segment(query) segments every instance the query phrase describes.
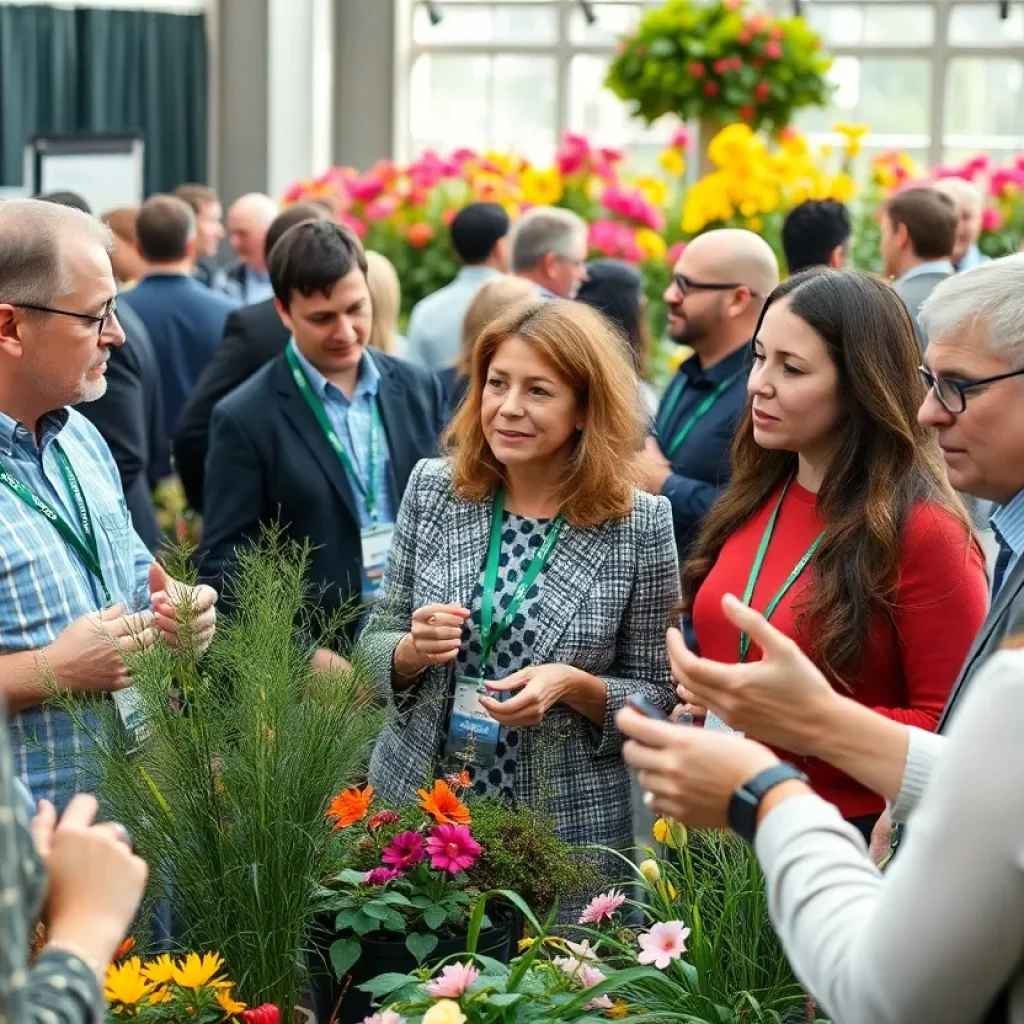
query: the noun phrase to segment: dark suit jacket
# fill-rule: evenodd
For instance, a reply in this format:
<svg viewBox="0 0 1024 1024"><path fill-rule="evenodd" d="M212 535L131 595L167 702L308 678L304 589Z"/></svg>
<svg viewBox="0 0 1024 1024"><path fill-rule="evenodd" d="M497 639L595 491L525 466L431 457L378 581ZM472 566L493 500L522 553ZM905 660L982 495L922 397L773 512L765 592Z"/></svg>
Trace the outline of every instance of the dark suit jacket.
<svg viewBox="0 0 1024 1024"><path fill-rule="evenodd" d="M287 537L314 545L308 576L312 587L324 590L319 606L329 613L361 594L362 574L358 511L347 474L297 388L283 353L216 405L212 418L206 476L201 575L219 589L231 574L237 550L259 537L261 525L279 521ZM392 498L397 511L412 469L420 459L436 456L438 439L447 412L438 381L429 371L374 351L372 357L381 374L378 402L390 452Z"/></svg>
<svg viewBox="0 0 1024 1024"><path fill-rule="evenodd" d="M233 311L226 323L222 342L199 379L190 399L183 410L173 442L176 467L190 505L200 513L203 508L203 485L211 416L215 405L272 359L283 352L290 335L277 313L272 299Z"/></svg>
<svg viewBox="0 0 1024 1024"><path fill-rule="evenodd" d="M152 497L152 490L156 483L170 472L168 443L164 431L159 371L151 341L144 325L127 303L122 303L116 313L127 339L123 345L111 349L106 371L107 391L99 400L78 405L78 410L95 425L108 445L117 465L127 505L136 531L150 550L156 552L160 538Z"/></svg>

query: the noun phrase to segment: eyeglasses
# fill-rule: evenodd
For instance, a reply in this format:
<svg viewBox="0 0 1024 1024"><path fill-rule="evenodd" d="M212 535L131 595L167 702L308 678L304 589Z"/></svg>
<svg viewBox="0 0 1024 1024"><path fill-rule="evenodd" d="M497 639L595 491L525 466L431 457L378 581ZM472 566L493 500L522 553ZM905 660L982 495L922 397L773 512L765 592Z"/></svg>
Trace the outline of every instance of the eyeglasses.
<svg viewBox="0 0 1024 1024"><path fill-rule="evenodd" d="M70 311L39 305L15 302L9 304L18 308L59 315L96 323L98 324L98 336L102 335L109 318L115 314L117 303L114 299L104 313L100 315L95 315Z"/></svg>
<svg viewBox="0 0 1024 1024"><path fill-rule="evenodd" d="M714 291L724 291L739 288L746 288L752 297L759 298L759 294L740 282L704 282L693 279L681 274L675 273L672 278L674 285L684 297L691 291L703 290Z"/></svg>
<svg viewBox="0 0 1024 1024"><path fill-rule="evenodd" d="M918 371L927 388L933 391L941 405L952 414L958 415L964 412L967 402L967 392L985 386L1007 379L1024 375L1024 369L980 379L960 381L954 381L932 374L925 366L919 366Z"/></svg>

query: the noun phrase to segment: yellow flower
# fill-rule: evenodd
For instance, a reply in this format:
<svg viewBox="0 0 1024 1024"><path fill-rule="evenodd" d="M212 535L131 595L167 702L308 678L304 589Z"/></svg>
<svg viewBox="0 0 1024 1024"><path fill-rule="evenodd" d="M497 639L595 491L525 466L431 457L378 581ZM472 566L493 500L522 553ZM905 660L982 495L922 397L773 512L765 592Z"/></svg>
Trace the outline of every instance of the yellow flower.
<svg viewBox="0 0 1024 1024"><path fill-rule="evenodd" d="M449 999L441 999L430 1008L423 1017L422 1024L465 1024L467 1019L456 1001Z"/></svg>
<svg viewBox="0 0 1024 1024"><path fill-rule="evenodd" d="M676 851L687 844L687 832L685 827L669 817L661 817L655 823L652 830L655 840Z"/></svg>
<svg viewBox="0 0 1024 1024"><path fill-rule="evenodd" d="M686 162L682 153L678 148L670 147L662 151L658 157L658 162L660 166L670 177L677 178L681 177L684 173L686 168Z"/></svg>
<svg viewBox="0 0 1024 1024"><path fill-rule="evenodd" d="M667 244L662 236L649 228L638 228L635 237L636 244L643 254L644 258L648 260L663 260L667 254Z"/></svg>
<svg viewBox="0 0 1024 1024"><path fill-rule="evenodd" d="M763 220L759 217L754 216L747 219L746 225L749 230L756 233L760 232L763 228Z"/></svg>
<svg viewBox="0 0 1024 1024"><path fill-rule="evenodd" d="M669 186L663 179L648 175L636 176L633 182L647 202L654 206L659 208L664 206L668 199L669 193Z"/></svg>
<svg viewBox="0 0 1024 1024"><path fill-rule="evenodd" d="M675 902L679 895L678 891L671 882L665 881L661 887L661 891L664 897L670 902Z"/></svg>
<svg viewBox="0 0 1024 1024"><path fill-rule="evenodd" d="M246 1004L235 1000L231 996L231 986L217 991L217 1001L224 1013L229 1016L236 1016L242 1013L246 1008Z"/></svg>
<svg viewBox="0 0 1024 1024"><path fill-rule="evenodd" d="M531 948L537 941L535 937L526 937L519 940L517 946L519 952L521 953Z"/></svg>
<svg viewBox="0 0 1024 1024"><path fill-rule="evenodd" d="M560 174L557 168L553 167L546 170L539 170L528 166L521 174L519 182L523 200L532 205L554 205L561 199L563 192L563 186Z"/></svg>
<svg viewBox="0 0 1024 1024"><path fill-rule="evenodd" d="M154 960L148 961L141 971L148 980L156 984L166 984L174 980L176 966L170 955L165 953Z"/></svg>
<svg viewBox="0 0 1024 1024"><path fill-rule="evenodd" d="M150 992L152 985L144 976L140 958L134 957L120 963L111 964L106 972L105 997L109 1003L114 1003L126 1006L134 1006Z"/></svg>
<svg viewBox="0 0 1024 1024"><path fill-rule="evenodd" d="M151 1006L173 1001L173 997L167 986L163 986L155 989L149 997L148 1001Z"/></svg>
<svg viewBox="0 0 1024 1024"><path fill-rule="evenodd" d="M640 872L649 883L654 884L660 881L661 877L660 867L655 859L646 859L639 866Z"/></svg>
<svg viewBox="0 0 1024 1024"><path fill-rule="evenodd" d="M841 173L832 178L831 193L831 198L841 203L845 203L852 199L856 192L856 185L852 177L845 173Z"/></svg>
<svg viewBox="0 0 1024 1024"><path fill-rule="evenodd" d="M614 1019L627 1019L629 1012L629 1005L623 1001L615 1001L611 1007L607 1010L606 1017Z"/></svg>
<svg viewBox="0 0 1024 1024"><path fill-rule="evenodd" d="M864 123L852 123L838 122L832 125L832 130L836 133L844 136L849 140L860 140L870 132L870 126Z"/></svg>
<svg viewBox="0 0 1024 1024"><path fill-rule="evenodd" d="M208 986L215 988L230 988L231 984L223 976L215 977L224 965L223 958L217 953L208 953L203 955L189 953L183 963L175 964L174 982L182 988L197 989Z"/></svg>

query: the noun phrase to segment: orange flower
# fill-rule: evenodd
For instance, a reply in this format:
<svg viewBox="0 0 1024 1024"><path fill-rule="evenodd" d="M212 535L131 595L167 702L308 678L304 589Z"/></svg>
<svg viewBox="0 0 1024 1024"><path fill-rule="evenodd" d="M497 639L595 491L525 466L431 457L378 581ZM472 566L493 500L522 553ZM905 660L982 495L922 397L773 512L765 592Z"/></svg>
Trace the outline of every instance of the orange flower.
<svg viewBox="0 0 1024 1024"><path fill-rule="evenodd" d="M417 791L421 799L419 806L434 818L438 824L457 824L468 825L471 821L469 810L455 795L446 783L442 780L436 780L431 794L423 789Z"/></svg>
<svg viewBox="0 0 1024 1024"><path fill-rule="evenodd" d="M407 232L407 239L410 245L415 248L422 248L434 237L435 233L431 225L425 222L420 221L411 225Z"/></svg>
<svg viewBox="0 0 1024 1024"><path fill-rule="evenodd" d="M127 936L123 941L117 950L113 958L115 962L121 960L129 954L135 947L135 939L131 936Z"/></svg>
<svg viewBox="0 0 1024 1024"><path fill-rule="evenodd" d="M471 779L469 771L464 769L457 774L449 774L444 778L449 787L454 791L468 788L471 784Z"/></svg>
<svg viewBox="0 0 1024 1024"><path fill-rule="evenodd" d="M325 815L329 819L335 822L334 831L346 828L366 818L375 790L369 785L362 790L354 788L343 791L334 797Z"/></svg>

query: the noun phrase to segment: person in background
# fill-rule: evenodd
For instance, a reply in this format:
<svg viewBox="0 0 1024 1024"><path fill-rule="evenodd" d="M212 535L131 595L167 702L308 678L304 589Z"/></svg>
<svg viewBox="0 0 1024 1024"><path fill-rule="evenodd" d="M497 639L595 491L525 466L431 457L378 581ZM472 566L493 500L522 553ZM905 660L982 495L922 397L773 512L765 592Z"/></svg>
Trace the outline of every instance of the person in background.
<svg viewBox="0 0 1024 1024"><path fill-rule="evenodd" d="M587 280L582 283L576 299L602 312L617 328L630 347L639 380L642 399L651 419L657 414L658 397L645 378L651 345L650 333L647 318L647 302L643 275L635 267L621 260L604 259L589 262L587 268Z"/></svg>
<svg viewBox="0 0 1024 1024"><path fill-rule="evenodd" d="M746 230L723 229L707 232L689 243L674 267L672 282L663 296L668 308L667 334L674 343L694 349L669 384L655 419L655 435L647 437L640 468L645 490L668 497L672 505L677 547L683 557L696 535L699 525L729 478L729 453L737 423L746 408L746 380L750 364L750 343L764 300L778 284L778 261L767 242Z"/></svg>
<svg viewBox="0 0 1024 1024"><path fill-rule="evenodd" d="M231 573L239 551L259 539L262 527L279 522L284 537L313 545L307 575L325 614L375 600L399 504L415 463L435 454L446 411L440 386L433 374L408 362L367 348L373 321L365 255L357 237L346 226L320 220L303 222L287 230L269 255L278 311L292 337L283 352L216 405L212 416L206 471L201 571L205 579L220 580Z"/></svg>
<svg viewBox="0 0 1024 1024"><path fill-rule="evenodd" d="M882 261L885 273L893 278L892 287L903 301L911 315L922 352L927 348L928 340L918 319L921 306L937 285L955 272L950 258L953 251L958 225L956 208L949 196L930 187L911 187L890 197L883 206L880 215Z"/></svg>
<svg viewBox="0 0 1024 1024"><path fill-rule="evenodd" d="M790 276L811 267L824 266L842 270L848 264L852 230L849 212L844 205L832 199L820 200L808 200L796 206L786 215L782 230L782 243L788 270Z"/></svg>
<svg viewBox="0 0 1024 1024"><path fill-rule="evenodd" d="M278 204L269 196L259 193L249 193L236 200L228 210L227 225L230 242L237 258L223 270L228 293L246 305L262 302L274 296L266 263L265 240L268 229L279 212Z"/></svg>
<svg viewBox="0 0 1024 1024"><path fill-rule="evenodd" d="M151 552L156 553L161 539L153 501L153 492L158 482L170 474L170 453L163 418L163 403L159 368L148 331L138 316L123 302L117 316L125 338L125 344L109 346L105 377L107 384L105 392L95 400L82 405L80 411L97 429L107 444L117 466L127 507L136 531ZM91 216L91 210L83 198L75 196L75 202L61 202Z"/></svg>
<svg viewBox="0 0 1024 1024"><path fill-rule="evenodd" d="M401 287L395 267L388 258L377 252L366 251L367 268L367 279L373 314L372 326L368 346L387 355L403 357L405 353L405 340L398 332L398 321L401 305Z"/></svg>
<svg viewBox="0 0 1024 1024"><path fill-rule="evenodd" d="M195 275L201 283L222 291L227 287L224 272L216 263L219 247L225 236L223 220L223 208L217 191L210 186L193 183L185 183L177 187L172 194L189 205L195 217L196 227L196 256Z"/></svg>
<svg viewBox="0 0 1024 1024"><path fill-rule="evenodd" d="M473 349L476 341L486 327L502 313L508 306L536 295L536 288L529 282L510 274L498 274L487 279L480 285L466 310L463 320L459 358L455 366L443 370L438 374L449 409L455 411L465 397L472 371Z"/></svg>
<svg viewBox="0 0 1024 1024"><path fill-rule="evenodd" d="M210 418L217 402L247 380L268 362L283 352L289 339L289 332L278 313L275 301L271 299L234 310L226 322L223 339L197 383L181 415L178 429L173 439L175 465L189 504L197 513L203 510L203 480L210 433ZM267 233L265 259L267 263L275 244L290 227L310 221L330 219L327 210L319 204L296 203L277 216Z"/></svg>
<svg viewBox="0 0 1024 1024"><path fill-rule="evenodd" d="M572 211L560 208L540 206L531 208L518 219L511 233L511 260L513 273L535 284L541 297L548 299L574 299L587 275L587 249L588 229L585 221Z"/></svg>
<svg viewBox="0 0 1024 1024"><path fill-rule="evenodd" d="M482 283L495 274L507 272L509 267L508 236L510 225L509 215L498 203L480 202L469 204L456 214L450 226L451 244L462 265L451 283L419 301L412 309L408 329L408 357L436 373L453 367L459 357L464 316L468 305Z"/></svg>
<svg viewBox="0 0 1024 1024"><path fill-rule="evenodd" d="M180 415L200 375L220 343L227 317L237 307L237 302L200 284L193 276L196 248L195 220L190 206L173 196L158 195L149 198L141 207L136 222L139 253L145 263L144 277L123 299L145 324L153 344L160 370L166 436L172 437Z"/></svg>
<svg viewBox="0 0 1024 1024"><path fill-rule="evenodd" d="M934 181L933 187L948 196L953 202L957 211L958 225L952 252L952 262L957 273L968 270L988 261L989 257L985 256L978 247L982 226L984 199L980 189L972 182L959 177L949 177Z"/></svg>
<svg viewBox="0 0 1024 1024"><path fill-rule="evenodd" d="M113 271L121 294L133 287L143 273L144 264L137 250L135 223L138 211L137 205L115 208L101 215L100 219L112 232L114 239L114 247L110 254Z"/></svg>
<svg viewBox="0 0 1024 1024"><path fill-rule="evenodd" d="M12 715L9 728L17 772L37 800L49 800L61 812L72 798L77 777L75 761L90 750L93 720L84 708L85 726L50 702L49 681L73 693L109 694L129 727L137 711L122 651L148 647L158 634L176 644L181 606L194 608L196 640L202 650L214 631L216 593L207 587L190 588L170 579L132 528L116 466L99 432L70 405L98 400L106 389L105 369L111 350L125 343L114 309L116 288L107 254L109 230L80 211L31 199L0 203L0 443L6 475L0 488L0 566L0 695Z"/></svg>
<svg viewBox="0 0 1024 1024"><path fill-rule="evenodd" d="M668 502L632 488L627 454L639 448L644 430L635 376L625 347L605 319L581 303L537 301L536 296L507 310L475 343L471 389L446 432L448 458L423 462L413 472L400 511L379 603L358 643L381 701L398 712L384 728L372 755L368 778L386 803L404 804L426 780L465 768L473 794L526 805L550 815L561 837L572 845L632 846L629 779L620 755L621 738L613 724L615 712L633 692L667 709L672 702L663 628L680 589ZM576 920L586 895L561 904L560 919ZM615 857L604 855L600 867L614 870Z"/></svg>
<svg viewBox="0 0 1024 1024"><path fill-rule="evenodd" d="M683 575L684 603L701 656L721 662L756 662L761 654L721 611L725 594L742 594L745 605L764 610L776 628L795 641L836 687L859 703L894 721L934 731L961 664L985 617L988 601L984 560L965 511L948 482L936 440L917 420L921 389L917 366L918 350L907 311L889 287L869 275L821 269L801 273L779 286L768 300L754 336L754 364L747 387L751 404L738 431L730 485L710 512ZM884 807L878 795L821 761L800 762L815 789L868 839ZM691 703L685 710L701 716L704 709Z"/></svg>

